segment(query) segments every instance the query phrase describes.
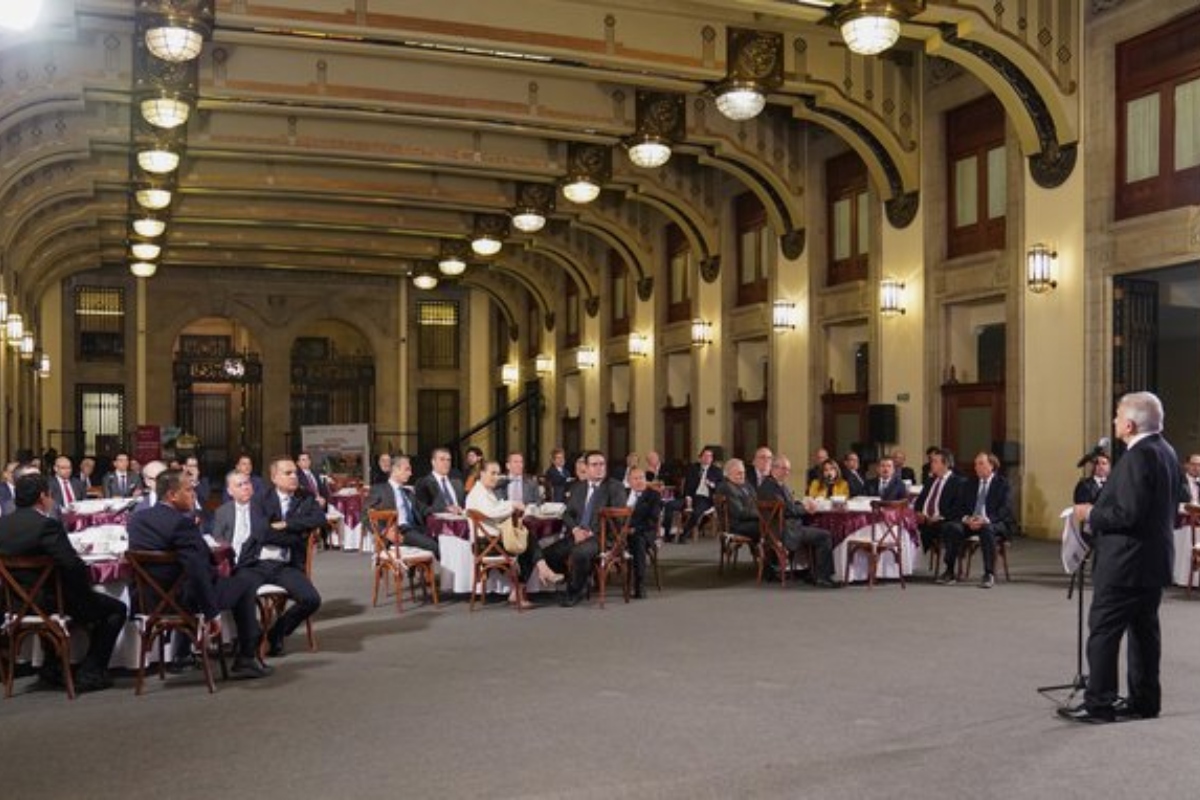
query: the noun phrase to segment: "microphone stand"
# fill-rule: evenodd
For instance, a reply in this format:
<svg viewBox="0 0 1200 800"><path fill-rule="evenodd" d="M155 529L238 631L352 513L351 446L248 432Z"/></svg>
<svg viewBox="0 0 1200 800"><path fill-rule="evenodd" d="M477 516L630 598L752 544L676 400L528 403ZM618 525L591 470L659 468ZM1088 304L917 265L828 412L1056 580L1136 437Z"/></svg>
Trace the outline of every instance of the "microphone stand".
<svg viewBox="0 0 1200 800"><path fill-rule="evenodd" d="M1076 669L1074 678L1069 683L1037 687L1036 691L1040 694L1047 696L1051 693L1071 690L1064 705L1070 705L1076 694L1086 688L1087 678L1083 671L1084 648L1084 603L1085 571L1092 554L1090 549L1071 578L1067 596L1069 601L1073 593L1077 592L1077 630L1076 653Z"/></svg>

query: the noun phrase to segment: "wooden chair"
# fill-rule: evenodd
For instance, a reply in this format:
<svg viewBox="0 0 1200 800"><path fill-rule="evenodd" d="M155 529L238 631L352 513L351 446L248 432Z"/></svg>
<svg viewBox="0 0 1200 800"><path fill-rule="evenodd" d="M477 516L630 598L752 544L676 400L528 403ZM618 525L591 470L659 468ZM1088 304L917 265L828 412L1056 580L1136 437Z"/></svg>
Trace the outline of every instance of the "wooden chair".
<svg viewBox="0 0 1200 800"><path fill-rule="evenodd" d="M165 680L166 666L166 640L175 630L184 633L199 652L206 684L210 693L214 693L216 688L209 659L210 645L215 644L223 680L227 677L227 667L220 641L212 642L209 637L209 621L201 614L188 611L181 604L180 595L186 579L176 552L142 551L129 550L124 555L132 570L132 606L139 633L138 664L135 693L142 695L147 654L156 639L159 644L159 678ZM166 586L154 575L155 569L176 569L177 575Z"/></svg>
<svg viewBox="0 0 1200 800"><path fill-rule="evenodd" d="M973 557L980 548L980 539L978 535L967 537L964 541L964 552L960 555L958 580L964 581L969 578ZM995 556L996 562L1002 566L1006 583L1011 581L1008 556L1010 541L1008 536L996 535L995 540L996 551Z"/></svg>
<svg viewBox="0 0 1200 800"><path fill-rule="evenodd" d="M623 584L623 596L625 603L629 603L631 592L632 560L627 545L632 510L627 507L607 507L600 510L599 552L593 567L594 579L598 588L599 604L602 610L605 605L607 584L609 575L614 572L621 576Z"/></svg>
<svg viewBox="0 0 1200 800"><path fill-rule="evenodd" d="M729 521L728 500L725 495L718 493L714 499L714 504L718 538L719 542L719 574L723 574L727 565L732 569L736 568L740 551L744 548L751 554L753 561L757 564L760 559L759 550L753 538L732 532Z"/></svg>
<svg viewBox="0 0 1200 800"><path fill-rule="evenodd" d="M470 598L470 610L474 612L477 595L486 603L486 586L488 578L497 573L505 577L516 590L516 608L519 614L523 611L526 603L525 588L520 579L517 557L511 555L503 549L501 537L490 535L484 525L489 519L475 508L466 511L472 529L471 533L474 567Z"/></svg>
<svg viewBox="0 0 1200 800"><path fill-rule="evenodd" d="M431 594L436 608L439 601L434 566L434 554L428 551L403 545L403 537L397 526L397 510L369 509L366 516L366 524L372 535L374 544L372 605L377 607L379 586L383 582L386 592L394 592L398 612L403 613L402 598L403 579L411 571L422 573L426 598ZM415 585L410 578L410 594L412 601L416 602Z"/></svg>
<svg viewBox="0 0 1200 800"><path fill-rule="evenodd" d="M1191 545L1190 563L1187 590L1189 598L1196 583L1197 576L1200 571L1200 540L1198 540L1198 530L1200 530L1200 505L1188 503L1185 507L1185 520L1190 529Z"/></svg>
<svg viewBox="0 0 1200 800"><path fill-rule="evenodd" d="M290 595L283 587L273 584L267 583L260 586L257 591L256 600L260 624L261 636L258 650L260 659L266 659L268 647L268 635L275 623L284 613ZM304 567L305 574L311 583L313 570L314 553L320 541L320 528L314 528L306 538L306 549ZM317 647L311 614L305 621L309 652L317 652Z"/></svg>
<svg viewBox="0 0 1200 800"><path fill-rule="evenodd" d="M8 650L4 675L5 697L12 697L17 657L23 641L30 635L36 636L47 645L47 659L52 651L60 661L68 699L75 699L75 692L70 660L69 617L64 614L63 594L60 574L51 556L2 556L0 560L0 588L3 598L2 632L7 641Z"/></svg>
<svg viewBox="0 0 1200 800"><path fill-rule="evenodd" d="M659 549L663 540L662 531L662 522L664 510L660 507L658 529L659 533L652 542L647 545L647 560L649 565L653 571L655 582L658 591L662 592L662 584L659 563Z"/></svg>
<svg viewBox="0 0 1200 800"><path fill-rule="evenodd" d="M785 547L782 540L782 532L785 522L782 502L777 500L770 501L758 501L760 520L759 525L760 533L757 583L761 584L768 558L773 556L776 562L781 586L785 586L788 574L794 566L794 556Z"/></svg>
<svg viewBox="0 0 1200 800"><path fill-rule="evenodd" d="M867 539L851 537L846 540L846 562L843 581L848 584L851 566L856 553L865 552L868 559L868 587L873 588L882 554L890 553L896 563L901 589L906 588L903 570L902 554L903 550L903 536L907 535L902 526L903 512L910 507L907 500L889 501L871 501L872 521Z"/></svg>

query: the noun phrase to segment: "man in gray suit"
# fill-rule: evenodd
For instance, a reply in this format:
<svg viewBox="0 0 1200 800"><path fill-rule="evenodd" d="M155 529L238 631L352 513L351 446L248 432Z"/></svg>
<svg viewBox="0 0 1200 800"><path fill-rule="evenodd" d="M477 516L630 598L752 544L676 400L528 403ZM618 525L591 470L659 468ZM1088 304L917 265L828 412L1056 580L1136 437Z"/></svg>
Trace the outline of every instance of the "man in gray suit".
<svg viewBox="0 0 1200 800"><path fill-rule="evenodd" d="M524 473L524 459L522 453L514 452L509 455L506 464L507 473L497 491L497 496L501 499L515 500L526 505L535 505L541 503L541 490L536 480Z"/></svg>
<svg viewBox="0 0 1200 800"><path fill-rule="evenodd" d="M134 474L129 471L129 454L120 451L113 459L113 469L105 475L103 482L104 496L108 498L129 498L140 492L140 481Z"/></svg>

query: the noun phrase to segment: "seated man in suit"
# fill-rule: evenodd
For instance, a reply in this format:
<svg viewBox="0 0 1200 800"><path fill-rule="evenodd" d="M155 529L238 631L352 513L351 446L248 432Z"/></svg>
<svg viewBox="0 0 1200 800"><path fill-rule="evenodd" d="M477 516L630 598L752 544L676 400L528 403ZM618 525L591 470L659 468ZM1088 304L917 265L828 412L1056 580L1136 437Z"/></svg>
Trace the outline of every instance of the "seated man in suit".
<svg viewBox="0 0 1200 800"><path fill-rule="evenodd" d="M507 499L519 502L523 505L535 505L541 503L541 488L534 478L524 473L524 456L518 452L509 453L506 463L506 474L502 476L496 490L497 495L502 499Z"/></svg>
<svg viewBox="0 0 1200 800"><path fill-rule="evenodd" d="M841 471L842 477L846 482L849 489L849 497L856 497L864 494L866 481L860 471L860 460L858 454L853 451L848 451L843 458Z"/></svg>
<svg viewBox="0 0 1200 800"><path fill-rule="evenodd" d="M1111 457L1106 453L1100 452L1091 458L1091 475L1081 479L1076 484L1073 495L1073 503L1078 504L1090 504L1094 505L1111 471Z"/></svg>
<svg viewBox="0 0 1200 800"><path fill-rule="evenodd" d="M230 578L218 578L209 547L196 524L192 513L194 505L194 487L182 471L167 469L158 472L155 487L158 504L131 516L128 527L129 550L165 551L178 553L180 565L156 572L154 576L164 587L173 583L181 569L186 579L181 595L182 605L195 613L202 613L213 634L220 635L220 611L231 609L237 626L237 654L231 671L238 678L261 678L270 674L271 669L259 663L256 654L260 633L255 595L258 584L252 576L236 572Z"/></svg>
<svg viewBox="0 0 1200 800"><path fill-rule="evenodd" d="M908 490L902 479L896 473L896 466L893 456L884 456L877 464L877 475L867 480L865 486L865 495L887 501L907 500L908 496Z"/></svg>
<svg viewBox="0 0 1200 800"><path fill-rule="evenodd" d="M635 598L643 600L646 596L644 586L648 550L655 547L660 529L660 513L663 505L660 492L648 486L645 471L638 467L633 467L628 470L626 475L630 489L626 504L632 511L630 519L630 532L627 542L632 559Z"/></svg>
<svg viewBox="0 0 1200 800"><path fill-rule="evenodd" d="M759 501L779 501L783 507L784 525L781 537L782 543L789 552L796 553L801 547L812 546L815 556L811 578L821 588L833 588L839 586L835 579L832 552L832 534L827 530L803 524L808 511L804 505L795 499L787 482L791 472L790 459L780 454L773 459L771 475L760 484L757 495ZM826 463L837 469L836 463L828 459Z"/></svg>
<svg viewBox="0 0 1200 800"><path fill-rule="evenodd" d="M113 685L108 673L108 665L117 639L127 618L127 609L120 600L92 591L87 567L74 550L61 523L48 515L53 503L46 478L35 471L16 479L13 513L0 517L0 556L52 556L57 566L62 580L64 613L88 629L88 650L73 679L78 693L99 690ZM52 684L61 682L57 660L47 657L41 672L45 681ZM45 599L33 598L40 603Z"/></svg>
<svg viewBox="0 0 1200 800"><path fill-rule="evenodd" d="M716 488L723 478L721 471L714 463L714 453L712 448L706 447L699 452L698 461L689 466L684 483L682 496L669 506L664 521L664 528L669 532L672 527L672 514L690 506L691 512L681 532L680 541L688 540L697 526L707 513L713 509L712 499Z"/></svg>
<svg viewBox="0 0 1200 800"><path fill-rule="evenodd" d="M262 478L253 472L253 458L248 454L243 453L237 459L234 466L234 470L241 472L249 478L252 484L254 492L256 496L264 492L265 486ZM222 498L223 502L230 499L227 495Z"/></svg>
<svg viewBox="0 0 1200 800"><path fill-rule="evenodd" d="M501 536L501 526L513 523L513 514L524 509L524 503L518 499L501 498L498 491L501 479L499 464L494 461L484 461L478 479L468 494L465 509L477 511L486 518L482 525L485 533L492 538ZM542 551L536 538L529 535L525 551L518 553L509 553L517 557L519 573L517 579L526 584L536 570L543 585L552 586L562 580L562 575L555 572L547 565ZM509 598L510 603L518 603L517 587L513 586ZM533 604L526 601L524 608L532 608Z"/></svg>
<svg viewBox="0 0 1200 800"><path fill-rule="evenodd" d="M84 486L85 490L90 492L94 487L98 487L99 476L95 474L96 464L95 458L89 457L84 457L80 459L77 475L79 482Z"/></svg>
<svg viewBox="0 0 1200 800"><path fill-rule="evenodd" d="M71 503L86 499L86 488L77 478L73 477L73 466L71 460L65 456L58 456L54 462L54 476L50 481L50 491L54 504L50 514L58 519Z"/></svg>
<svg viewBox="0 0 1200 800"><path fill-rule="evenodd" d="M605 456L597 451L588 451L583 457L586 467L586 478L575 483L568 497L563 518L565 536L543 551L546 561L555 572L569 574L568 593L560 604L566 607L577 605L582 599L591 577L593 563L599 552L600 510L606 507L620 508L626 504L626 492L619 482L607 478Z"/></svg>
<svg viewBox="0 0 1200 800"><path fill-rule="evenodd" d="M15 511L15 480L18 462L10 461L5 464L0 481L0 515L9 515Z"/></svg>
<svg viewBox="0 0 1200 800"><path fill-rule="evenodd" d="M158 505L159 500L156 489L158 476L168 468L164 461L154 460L149 462L136 474L140 477L143 487L137 504L132 513L134 515Z"/></svg>
<svg viewBox="0 0 1200 800"><path fill-rule="evenodd" d="M1177 498L1177 502L1182 503L1200 504L1200 453L1195 453L1188 456L1187 460L1183 465L1182 476Z"/></svg>
<svg viewBox="0 0 1200 800"><path fill-rule="evenodd" d="M1012 507L1010 487L1004 477L996 472L1000 464L995 455L981 451L974 459L974 476L958 494L959 512L944 525L945 557L946 573L954 574L957 555L965 539L975 535L979 537L983 561L983 572L980 588L992 588L994 584L994 566L997 538L1009 538L1015 530L1016 522Z"/></svg>
<svg viewBox="0 0 1200 800"><path fill-rule="evenodd" d="M772 463L774 455L770 448L766 446L760 446L755 453L751 467L747 470L746 481L755 491L771 474Z"/></svg>
<svg viewBox="0 0 1200 800"><path fill-rule="evenodd" d="M103 482L104 496L108 498L126 498L133 497L141 493L141 482L135 479L133 475L129 470L129 454L120 451L113 459L113 469L105 475Z"/></svg>
<svg viewBox="0 0 1200 800"><path fill-rule="evenodd" d="M213 516L212 536L218 541L231 546L236 563L243 546L250 536L251 528L251 515L257 513L251 503L253 488L248 476L233 469L226 476L225 491L232 499L217 508Z"/></svg>
<svg viewBox="0 0 1200 800"><path fill-rule="evenodd" d="M756 491L747 480L745 463L740 459L734 458L727 461L724 466L724 481L716 488L716 495L724 498L727 504L727 520L729 532L737 535L746 537L757 543L761 537L760 520Z"/></svg>
<svg viewBox="0 0 1200 800"><path fill-rule="evenodd" d="M417 482L415 489L416 498L427 514L444 512L462 513L466 495L461 479L451 477L450 471L452 463L451 452L446 448L440 447L434 449L431 454L432 471Z"/></svg>
<svg viewBox="0 0 1200 800"><path fill-rule="evenodd" d="M320 607L321 597L305 573L305 563L308 537L325 523L325 514L311 494L300 489L296 465L290 458L280 457L271 462L269 475L272 486L261 494L256 494L253 501L264 524L252 526L251 533L238 555L238 573L247 572L255 577L260 585L270 583L284 588L293 601L267 634L269 656L281 656L284 652L284 639Z"/></svg>
<svg viewBox="0 0 1200 800"><path fill-rule="evenodd" d="M807 489L806 496L812 498L828 498L837 497L848 498L850 494L850 487L842 476L840 466L832 459L826 459L821 466L821 471L818 478L809 482Z"/></svg>
<svg viewBox="0 0 1200 800"><path fill-rule="evenodd" d="M556 447L551 453L551 462L545 473L545 478L549 487L550 493L549 501L556 502L565 502L568 486L573 478L566 465L566 455L564 450Z"/></svg>
<svg viewBox="0 0 1200 800"><path fill-rule="evenodd" d="M904 452L897 448L892 451L891 457L894 462L896 472L901 481L907 481L911 484L916 483L916 475L911 467L906 466L906 456Z"/></svg>
<svg viewBox="0 0 1200 800"><path fill-rule="evenodd" d="M819 447L814 451L810 465L805 476L805 486L809 486L812 482L821 478L824 463L830 459L829 450L824 447Z"/></svg>
<svg viewBox="0 0 1200 800"><path fill-rule="evenodd" d="M435 558L441 558L437 539L427 534L424 525L426 510L407 483L412 475L411 460L406 456L400 455L391 460L391 473L387 481L372 486L367 501L367 508L377 510L397 510L397 526L402 543L406 546L415 547L433 553Z"/></svg>
<svg viewBox="0 0 1200 800"><path fill-rule="evenodd" d="M938 448L929 456L930 474L914 504L921 538L922 548L926 552L945 539L948 522L960 517L959 496L963 480L953 472L953 455L948 449ZM938 583L951 584L957 582L954 571L948 569L936 579Z"/></svg>
<svg viewBox="0 0 1200 800"><path fill-rule="evenodd" d="M663 481L662 470L662 463L660 454L656 451L650 450L646 456L646 466L644 470L645 478L648 483L654 483Z"/></svg>

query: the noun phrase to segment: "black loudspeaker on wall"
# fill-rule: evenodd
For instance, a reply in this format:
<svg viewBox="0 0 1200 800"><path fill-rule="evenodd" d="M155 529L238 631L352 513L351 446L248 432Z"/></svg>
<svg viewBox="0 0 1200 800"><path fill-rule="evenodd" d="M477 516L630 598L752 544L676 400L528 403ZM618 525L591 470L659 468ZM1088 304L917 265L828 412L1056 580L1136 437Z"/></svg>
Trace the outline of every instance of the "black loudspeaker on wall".
<svg viewBox="0 0 1200 800"><path fill-rule="evenodd" d="M871 404L868 409L868 437L871 442L888 444L897 442L897 412L895 404Z"/></svg>

